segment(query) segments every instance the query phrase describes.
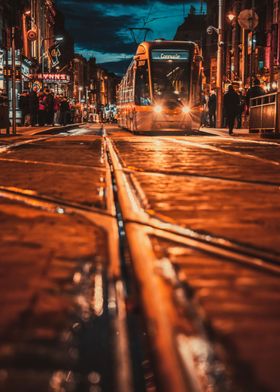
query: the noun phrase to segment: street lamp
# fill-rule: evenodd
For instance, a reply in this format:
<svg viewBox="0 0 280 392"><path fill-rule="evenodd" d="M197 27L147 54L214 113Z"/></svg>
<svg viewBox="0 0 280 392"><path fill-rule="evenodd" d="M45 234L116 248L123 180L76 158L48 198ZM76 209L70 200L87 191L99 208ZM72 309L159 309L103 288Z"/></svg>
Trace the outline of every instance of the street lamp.
<svg viewBox="0 0 280 392"><path fill-rule="evenodd" d="M236 63L238 54L238 49L236 43L236 25L237 21L236 14L232 11L230 11L226 16L231 26L231 47L230 54L231 52L230 59L230 67L231 81L233 81L236 74L237 68L238 67Z"/></svg>
<svg viewBox="0 0 280 392"><path fill-rule="evenodd" d="M223 40L224 32L224 0L219 0L218 27L210 26L206 29L208 34L213 34L213 32L216 32L218 36L217 49L217 80L216 84L217 90L217 123L218 127L222 127L222 104L223 92L222 88L223 86L223 50L224 44Z"/></svg>
<svg viewBox="0 0 280 392"><path fill-rule="evenodd" d="M233 21L236 17L236 15L232 12L231 12L227 14L227 17L230 23L234 22Z"/></svg>

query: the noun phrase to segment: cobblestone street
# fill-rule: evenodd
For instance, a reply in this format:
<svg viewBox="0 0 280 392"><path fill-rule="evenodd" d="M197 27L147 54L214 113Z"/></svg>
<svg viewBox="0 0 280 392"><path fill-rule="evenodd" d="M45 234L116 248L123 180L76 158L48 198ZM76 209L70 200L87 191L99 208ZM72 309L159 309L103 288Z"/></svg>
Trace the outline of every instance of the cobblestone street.
<svg viewBox="0 0 280 392"><path fill-rule="evenodd" d="M1 235L0 294L2 309L0 320L0 392L27 391L156 391L162 369L155 360L167 342L160 347L151 345L156 330L160 340L162 322L145 308L146 301L151 304L165 297L166 304L158 303L160 316L167 314L168 325L181 358L179 366L192 368L191 384L200 386L201 390L230 391L278 391L279 383L278 369L280 346L279 275L280 248L279 242L280 220L279 194L280 176L279 142L244 133L239 136L216 135L209 130L189 136L167 135L135 136L114 126L87 125L71 130L57 130L57 134L24 134L14 139L2 137L0 151L0 231ZM155 298L147 297L144 278L148 272L152 274ZM165 305L174 304L174 309Z"/></svg>

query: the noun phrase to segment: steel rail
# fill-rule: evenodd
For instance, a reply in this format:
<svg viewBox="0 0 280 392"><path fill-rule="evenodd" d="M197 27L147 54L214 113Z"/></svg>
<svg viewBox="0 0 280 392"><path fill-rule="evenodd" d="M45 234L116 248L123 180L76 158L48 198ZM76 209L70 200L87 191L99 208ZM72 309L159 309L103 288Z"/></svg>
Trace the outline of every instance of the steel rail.
<svg viewBox="0 0 280 392"><path fill-rule="evenodd" d="M79 215L84 217L91 223L100 227L107 233L108 242L109 262L107 277L108 281L108 303L111 325L113 332L114 361L115 371L114 377L116 382L115 387L117 392L133 392L133 387L132 374L128 340L126 303L125 290L122 279L120 269L119 238L114 206L111 204L112 196L109 190L107 196L109 209L107 212L64 201L58 199L41 197L31 192L0 187L0 198L2 198L20 202L32 207L56 214Z"/></svg>
<svg viewBox="0 0 280 392"><path fill-rule="evenodd" d="M158 170L154 170L150 169L148 170L130 166L127 168L123 168L126 173L140 173L151 175L166 176L191 177L205 179L216 180L224 182L231 182L251 185L276 187L278 190L280 183L267 181L256 180L245 180L236 178L232 178L220 176L201 174L186 171L182 172L178 171Z"/></svg>
<svg viewBox="0 0 280 392"><path fill-rule="evenodd" d="M102 167L93 165L89 165L71 164L67 164L58 162L40 161L33 160L19 159L12 158L0 157L0 161L12 163L28 164L33 165L38 165L56 167L71 168L75 169L104 170Z"/></svg>
<svg viewBox="0 0 280 392"><path fill-rule="evenodd" d="M163 138L159 137L158 139L162 141L166 141L179 144L184 145L194 146L203 149L205 149L214 151L229 155L236 156L240 158L246 159L250 159L265 163L271 164L276 166L280 166L280 162L267 159L248 154L243 154L239 152L226 150L222 148L220 148L210 145L206 143L204 144L196 142L187 141L187 140L174 139L169 137Z"/></svg>
<svg viewBox="0 0 280 392"><path fill-rule="evenodd" d="M203 392L211 381L218 384L214 367L209 363L200 364L201 368L213 369L207 373L203 372L194 360L190 341L192 336L196 336L208 353L206 358L216 358L216 364L221 363L220 357L222 350L217 356L208 337L203 320L191 304L175 271L169 260L158 259L153 246L151 236L159 233L150 226L150 220L140 219L145 213L142 209L135 191L121 167L118 157L110 140L105 136L109 158L112 164L117 186L118 199L123 217L128 244L132 260L132 266L137 285L141 305L146 324L153 362L153 366L157 382L156 386L160 392L180 391ZM216 388L217 391L224 391L225 385ZM224 373L224 380L228 379Z"/></svg>
<svg viewBox="0 0 280 392"><path fill-rule="evenodd" d="M117 186L118 199L125 224L125 229L133 265L134 274L139 292L140 301L145 319L157 383L160 392L168 392L172 391L181 392L203 392L202 384L191 360L186 360L186 357L190 359L192 355L185 346L182 352L182 345L178 344L178 337L180 333L181 318L179 314L174 295L174 288L162 274L159 267L160 261L155 254L149 233L137 218L141 208L134 190L128 183L127 176L123 171L116 153L110 140L105 137L109 155L113 168Z"/></svg>
<svg viewBox="0 0 280 392"><path fill-rule="evenodd" d="M116 392L131 392L134 390L132 369L129 344L128 328L126 304L126 292L121 273L120 263L120 254L119 235L118 231L116 211L114 203L113 190L111 183L111 173L104 149L103 143L101 154L104 160L107 186L106 193L106 211L92 207L84 206L78 203L38 194L34 191L11 187L0 186L0 197L23 203L34 208L38 208L52 213L73 215L74 214L83 216L93 224L99 226L107 233L109 258L107 278L108 280L108 305L112 332L114 352L113 350L114 368L115 388ZM39 140L44 141L62 135L53 135L35 139L31 139L8 146L0 152L5 152L23 145L35 142ZM35 162L39 164L42 162Z"/></svg>
<svg viewBox="0 0 280 392"><path fill-rule="evenodd" d="M235 242L226 238L217 237L210 234L203 234L190 229L175 224L163 216L151 216L148 212L144 210L139 200L143 198L143 192L138 182L133 176L126 173L120 161L111 141L107 138L107 142L110 154L114 159L114 168L116 173L116 177L121 177L121 181L124 185L122 187L128 195L129 201L125 207L126 211L125 218L127 222L131 222L138 223L142 225L146 225L176 235L177 243L181 236L181 242L201 250L236 262L245 264L249 267L257 268L263 270L274 273L280 273L280 259L278 254L272 254L263 249L255 248L246 244Z"/></svg>

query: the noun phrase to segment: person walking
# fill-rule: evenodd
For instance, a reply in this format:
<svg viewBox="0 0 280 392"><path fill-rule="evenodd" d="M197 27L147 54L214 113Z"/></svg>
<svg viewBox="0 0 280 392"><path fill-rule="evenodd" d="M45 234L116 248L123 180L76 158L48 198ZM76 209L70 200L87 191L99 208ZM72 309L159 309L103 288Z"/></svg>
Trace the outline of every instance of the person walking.
<svg viewBox="0 0 280 392"><path fill-rule="evenodd" d="M57 94L54 98L54 123L55 125L59 125L60 123L60 98Z"/></svg>
<svg viewBox="0 0 280 392"><path fill-rule="evenodd" d="M237 115L239 110L240 100L239 96L235 91L232 85L231 84L228 86L228 90L224 97L223 105L226 118L227 118L227 123L229 131L229 135L232 135L235 121Z"/></svg>
<svg viewBox="0 0 280 392"><path fill-rule="evenodd" d="M61 124L65 126L66 124L67 126L69 113L70 108L69 103L66 97L63 97L63 98L60 105L61 120Z"/></svg>
<svg viewBox="0 0 280 392"><path fill-rule="evenodd" d="M217 100L216 95L214 90L212 90L209 97L208 104L208 109L210 125L211 128L215 128L216 126L216 110Z"/></svg>
<svg viewBox="0 0 280 392"><path fill-rule="evenodd" d="M259 79L255 79L253 83L253 86L248 89L246 97L246 102L248 109L250 106L250 100L251 98L255 98L259 96L265 95L265 91L260 85L260 81Z"/></svg>
<svg viewBox="0 0 280 392"><path fill-rule="evenodd" d="M33 126L37 125L38 121L38 111L39 101L37 93L37 87L35 86L31 91L29 95L29 101L30 119L30 125Z"/></svg>
<svg viewBox="0 0 280 392"><path fill-rule="evenodd" d="M52 92L48 89L46 89L45 92L45 116L46 116L45 120L48 126L49 125L54 125L54 104L55 104L54 100L54 96Z"/></svg>
<svg viewBox="0 0 280 392"><path fill-rule="evenodd" d="M30 113L29 106L29 96L27 91L23 91L20 95L19 100L19 107L21 111L22 115L21 120L21 126L24 126L29 125L28 118L27 118Z"/></svg>
<svg viewBox="0 0 280 392"><path fill-rule="evenodd" d="M203 108L201 118L201 127L207 127L209 125L208 122L208 101L209 97L207 93L207 92L203 94L202 95L202 99L201 104L202 102Z"/></svg>
<svg viewBox="0 0 280 392"><path fill-rule="evenodd" d="M39 126L44 126L46 123L46 98L44 93L42 92L40 92L38 96L38 120Z"/></svg>
<svg viewBox="0 0 280 392"><path fill-rule="evenodd" d="M237 116L237 129L241 129L242 127L242 118L244 111L245 113L246 103L246 98L243 93L244 92L240 91L238 92L239 98L239 106Z"/></svg>

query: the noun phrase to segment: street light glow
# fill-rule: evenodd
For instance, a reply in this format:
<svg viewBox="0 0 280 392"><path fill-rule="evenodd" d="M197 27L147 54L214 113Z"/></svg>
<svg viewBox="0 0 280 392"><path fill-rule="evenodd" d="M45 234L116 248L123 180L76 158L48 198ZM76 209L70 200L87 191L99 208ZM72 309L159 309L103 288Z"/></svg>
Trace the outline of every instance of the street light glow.
<svg viewBox="0 0 280 392"><path fill-rule="evenodd" d="M235 19L236 15L232 12L231 12L227 14L227 17L230 22L231 22Z"/></svg>
<svg viewBox="0 0 280 392"><path fill-rule="evenodd" d="M161 105L157 104L159 105L155 105L154 110L156 113L161 113L163 109Z"/></svg>

